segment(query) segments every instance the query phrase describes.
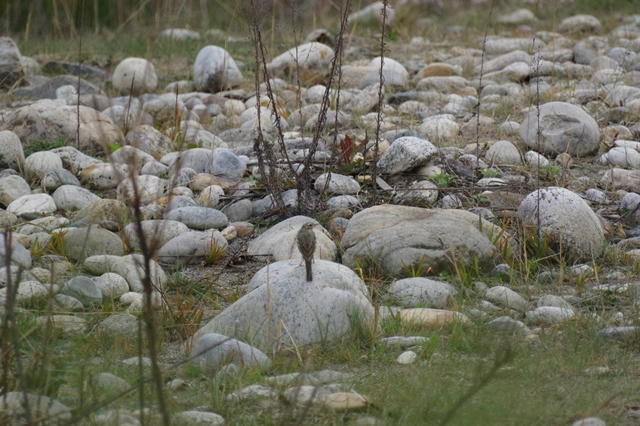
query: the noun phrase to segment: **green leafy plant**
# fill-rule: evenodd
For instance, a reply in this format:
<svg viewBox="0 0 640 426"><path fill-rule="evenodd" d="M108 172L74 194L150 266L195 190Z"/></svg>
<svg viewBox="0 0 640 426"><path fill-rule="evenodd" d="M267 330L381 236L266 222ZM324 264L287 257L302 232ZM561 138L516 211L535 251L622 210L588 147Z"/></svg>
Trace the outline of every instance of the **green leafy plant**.
<svg viewBox="0 0 640 426"><path fill-rule="evenodd" d="M216 263L221 259L222 259L225 254L227 245L226 244L218 245L218 241L212 236L211 240L208 245L207 250L205 254L205 263L208 265L212 265Z"/></svg>
<svg viewBox="0 0 640 426"><path fill-rule="evenodd" d="M24 153L25 157L27 157L35 152L46 151L62 147L66 145L66 141L60 137L58 140L52 141L46 139L39 141L30 141L24 148Z"/></svg>
<svg viewBox="0 0 640 426"><path fill-rule="evenodd" d="M445 172L442 172L438 174L430 177L429 176L429 180L433 181L439 188L444 188L448 186L452 181L453 177Z"/></svg>
<svg viewBox="0 0 640 426"><path fill-rule="evenodd" d="M404 262L402 262L403 268L409 277L420 277L424 275L422 274L427 274L431 269L430 267L424 270L424 263L426 259L426 253L421 258L420 262L417 264L406 265Z"/></svg>
<svg viewBox="0 0 640 426"><path fill-rule="evenodd" d="M485 168L480 170L484 177L487 178L493 178L497 177L500 173L499 170L491 168Z"/></svg>

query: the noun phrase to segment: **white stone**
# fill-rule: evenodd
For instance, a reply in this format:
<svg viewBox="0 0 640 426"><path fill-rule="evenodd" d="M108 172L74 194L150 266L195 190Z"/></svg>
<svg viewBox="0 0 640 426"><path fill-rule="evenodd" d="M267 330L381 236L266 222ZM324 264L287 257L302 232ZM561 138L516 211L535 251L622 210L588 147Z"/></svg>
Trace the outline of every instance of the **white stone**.
<svg viewBox="0 0 640 426"><path fill-rule="evenodd" d="M146 59L131 57L125 59L118 64L113 73L112 78L113 87L120 92L129 92L133 84L133 94L152 92L157 88L158 80L153 64Z"/></svg>
<svg viewBox="0 0 640 426"><path fill-rule="evenodd" d="M30 195L25 195L18 198L12 202L7 207L7 211L16 215L17 216L24 214L29 214L48 215L56 211L57 209L54 199L47 194L32 194Z"/></svg>

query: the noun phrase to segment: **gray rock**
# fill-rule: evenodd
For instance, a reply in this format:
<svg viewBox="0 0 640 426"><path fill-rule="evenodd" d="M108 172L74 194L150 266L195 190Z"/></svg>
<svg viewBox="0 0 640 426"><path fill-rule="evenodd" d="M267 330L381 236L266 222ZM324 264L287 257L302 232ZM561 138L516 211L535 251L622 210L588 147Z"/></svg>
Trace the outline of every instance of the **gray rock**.
<svg viewBox="0 0 640 426"><path fill-rule="evenodd" d="M616 189L623 189L636 192L640 192L640 170L629 170L618 168L613 168L606 171L600 181L600 183L605 189L614 185Z"/></svg>
<svg viewBox="0 0 640 426"><path fill-rule="evenodd" d="M398 89L403 89L409 84L409 73L404 65L393 59L386 57L385 56L382 68L382 72L384 80L384 88L392 87ZM375 68L376 70L369 73L362 77L359 85L361 90L370 85L379 84L379 71L382 60L380 56L372 59L367 66ZM377 97L378 86L375 86L374 89Z"/></svg>
<svg viewBox="0 0 640 426"><path fill-rule="evenodd" d="M127 313L123 313L119 314L113 314L98 323L96 327L96 331L113 337L120 336L128 338L133 342L138 336L139 324L138 325L139 319L132 315ZM144 324L142 328L144 331Z"/></svg>
<svg viewBox="0 0 640 426"><path fill-rule="evenodd" d="M181 234L189 231L188 226L180 222L172 220L145 220L140 222L141 228L146 241L147 247L152 247L157 250L170 240ZM133 248L141 246L138 236L138 225L134 222L126 226L122 232L128 247Z"/></svg>
<svg viewBox="0 0 640 426"><path fill-rule="evenodd" d="M484 155L485 159L492 164L503 165L517 165L522 163L521 156L519 150L512 142L503 140L493 143Z"/></svg>
<svg viewBox="0 0 640 426"><path fill-rule="evenodd" d="M0 169L9 168L19 171L25 159L21 141L17 135L10 131L0 131ZM1 70L1 63L0 68Z"/></svg>
<svg viewBox="0 0 640 426"><path fill-rule="evenodd" d="M348 195L340 195L331 198L327 200L326 205L327 209L346 209L358 206L359 202L358 198Z"/></svg>
<svg viewBox="0 0 640 426"><path fill-rule="evenodd" d="M210 170L214 155L212 149L200 148L193 148L177 153L168 153L160 159L160 162L168 166L173 170L177 168L189 168L194 170L198 173L208 173Z"/></svg>
<svg viewBox="0 0 640 426"><path fill-rule="evenodd" d="M407 191L399 191L396 198L395 198L393 203L418 207L431 207L437 202L439 194L438 190L432 190L438 188L437 185L430 181L424 180L426 181L420 181L413 184L409 187Z"/></svg>
<svg viewBox="0 0 640 426"><path fill-rule="evenodd" d="M68 295L77 299L87 308L93 305L102 303L103 296L96 284L91 278L83 276L78 276L68 281L60 290L60 294Z"/></svg>
<svg viewBox="0 0 640 426"><path fill-rule="evenodd" d="M323 192L331 194L357 194L360 190L360 186L358 182L350 176L343 175L335 173L324 173L317 178L314 184L314 189L319 192Z"/></svg>
<svg viewBox="0 0 640 426"><path fill-rule="evenodd" d="M213 333L209 333L204 335L198 339L191 352L193 354L200 354L193 359L194 363L207 370L211 370L216 371L226 364L230 363L242 366L257 366L262 368L266 368L270 366L271 360L261 351L245 343L224 335Z"/></svg>
<svg viewBox="0 0 640 426"><path fill-rule="evenodd" d="M345 110L357 115L363 115L368 113L378 105L380 89L379 78L378 75L375 83L373 82L360 91L357 95L350 99L344 106ZM383 84L382 95L384 97L384 86ZM374 79L377 73L373 72Z"/></svg>
<svg viewBox="0 0 640 426"><path fill-rule="evenodd" d="M54 299L54 304L64 312L73 312L80 311L84 310L84 306L79 300L74 297L62 294L57 294Z"/></svg>
<svg viewBox="0 0 640 426"><path fill-rule="evenodd" d="M130 90L133 95L141 93L153 92L157 88L158 80L153 64L146 59L131 57L123 60L116 66L112 76L112 83L115 90L120 92L129 94Z"/></svg>
<svg viewBox="0 0 640 426"><path fill-rule="evenodd" d="M412 307L443 308L452 303L457 293L456 289L448 283L420 277L414 277L396 281L389 287L388 291L390 296L396 299L405 307Z"/></svg>
<svg viewBox="0 0 640 426"><path fill-rule="evenodd" d="M55 330L63 334L71 335L76 334L84 334L88 326L87 320L76 316L68 315L47 315L45 316L41 316L36 319L36 324L42 331L46 330L49 325Z"/></svg>
<svg viewBox="0 0 640 426"><path fill-rule="evenodd" d="M246 171L246 165L244 161L233 153L232 151L226 148L217 148L213 150L213 160L211 168L211 173L216 176L220 176L233 179L241 179L244 175ZM205 172L209 172L207 169Z"/></svg>
<svg viewBox="0 0 640 426"><path fill-rule="evenodd" d="M141 170L140 173L144 175L151 175L159 177L163 177L169 172L169 167L157 161L152 161L154 162L149 162L144 165Z"/></svg>
<svg viewBox="0 0 640 426"><path fill-rule="evenodd" d="M34 303L45 300L50 295L50 291L40 283L36 281L21 281L19 284L15 297L16 305L24 307L31 307ZM4 306L6 301L6 287L1 289L0 290L0 305Z"/></svg>
<svg viewBox="0 0 640 426"><path fill-rule="evenodd" d="M138 125L129 132L128 132L125 139L127 144L143 151L157 158L167 154L175 148L174 143L166 136L150 125Z"/></svg>
<svg viewBox="0 0 640 426"><path fill-rule="evenodd" d="M88 257L100 254L104 254L120 256L124 255L122 241L117 235L107 230L95 227L87 227L85 228L69 228L65 230L63 238L66 254L70 259L75 260L82 261Z"/></svg>
<svg viewBox="0 0 640 426"><path fill-rule="evenodd" d="M99 277L93 278L97 288L100 290L103 298L112 299L116 299L130 290L129 285L123 277L114 273L105 273Z"/></svg>
<svg viewBox="0 0 640 426"><path fill-rule="evenodd" d="M99 163L95 164L91 164L84 168L80 174L80 180L82 184L89 188L99 190L105 190L115 188L128 176L128 167L124 165L115 163Z"/></svg>
<svg viewBox="0 0 640 426"><path fill-rule="evenodd" d="M201 49L196 58L194 65L194 82L195 86L198 91L218 92L239 85L243 80L242 75L236 63L229 53L224 49L218 46L209 45Z"/></svg>
<svg viewBox="0 0 640 426"><path fill-rule="evenodd" d="M527 9L520 9L502 16L498 17L497 21L502 24L519 25L537 21L537 19L534 14L534 13Z"/></svg>
<svg viewBox="0 0 640 426"><path fill-rule="evenodd" d="M532 166L537 167L545 167L549 165L549 162L546 157L534 151L527 151L524 155L524 159L526 163Z"/></svg>
<svg viewBox="0 0 640 426"><path fill-rule="evenodd" d="M171 198L165 209L165 214L167 214L173 210L176 209L195 207L198 207L196 202L193 198L186 196L182 195L178 195Z"/></svg>
<svg viewBox="0 0 640 426"><path fill-rule="evenodd" d="M21 59L21 54L19 49L15 42L10 37L0 37L0 88L10 88L18 81L25 76L25 72L22 66Z"/></svg>
<svg viewBox="0 0 640 426"><path fill-rule="evenodd" d="M183 411L178 413L173 417L173 421L177 424L183 426L219 426L224 424L224 418L218 414L211 412L195 411Z"/></svg>
<svg viewBox="0 0 640 426"><path fill-rule="evenodd" d="M117 187L117 199L128 205L133 205L134 199L138 198L140 205L146 205L159 198L163 195L165 186L165 181L157 176L147 175L135 176L135 188L133 178L129 177L123 180Z"/></svg>
<svg viewBox="0 0 640 426"><path fill-rule="evenodd" d="M567 309L573 311L574 309L570 303L563 298L559 296L549 294L541 297L537 300L537 307L555 307Z"/></svg>
<svg viewBox="0 0 640 426"><path fill-rule="evenodd" d="M104 272L113 272L123 277L128 282L131 292L142 292L144 289L143 279L147 276L144 267L144 257L140 254L131 254L114 260ZM150 281L154 289L161 290L167 280L166 275L161 267L154 259L150 259Z"/></svg>
<svg viewBox="0 0 640 426"><path fill-rule="evenodd" d="M190 264L198 264L204 260L207 255L211 253L214 249L225 251L227 246L227 240L217 231L209 231L203 232L191 231L180 235L172 239L160 248L158 252L158 258L160 262L174 264L178 262Z"/></svg>
<svg viewBox="0 0 640 426"><path fill-rule="evenodd" d="M59 156L63 162L63 166L75 175L77 175L86 167L93 164L102 164L102 162L87 155L70 146L66 146L50 150Z"/></svg>
<svg viewBox="0 0 640 426"><path fill-rule="evenodd" d="M602 420L596 417L588 417L576 421L571 425L574 426L606 426L606 423Z"/></svg>
<svg viewBox="0 0 640 426"><path fill-rule="evenodd" d="M60 75L49 79L41 83L26 87L19 87L12 92L13 95L25 98L40 99L58 99L57 95L58 89L65 87L69 88L73 90L73 100L77 99L78 77L67 75ZM83 96L100 93L99 87L85 80L80 79L80 95Z"/></svg>
<svg viewBox="0 0 640 426"><path fill-rule="evenodd" d="M592 117L577 106L562 102L550 102L539 106L539 118L537 109L530 111L520 126L520 137L525 144L533 149L538 149L545 154L557 154L566 152L572 156L583 156L592 154L599 148L600 134L599 128L596 122ZM540 136L538 144L538 123L540 123Z"/></svg>
<svg viewBox="0 0 640 426"><path fill-rule="evenodd" d="M638 334L638 328L634 326L614 326L612 327L607 327L597 332L596 335L603 338L622 340L633 338L637 338Z"/></svg>
<svg viewBox="0 0 640 426"><path fill-rule="evenodd" d="M30 419L40 419L51 418L56 419L56 422L63 422L71 420L72 416L72 412L67 406L56 400L43 395L38 395L30 393L16 392L7 392L0 401L0 412L9 414L10 420L6 426L18 426L27 423L28 418L26 415L25 406L28 406L30 411Z"/></svg>
<svg viewBox="0 0 640 426"><path fill-rule="evenodd" d="M7 207L7 211L18 216L26 214L44 215L48 215L56 211L57 209L54 199L47 194L31 194L29 195L24 195L11 202Z"/></svg>
<svg viewBox="0 0 640 426"><path fill-rule="evenodd" d="M101 79L106 79L107 73L100 68L83 63L82 64L74 62L68 62L53 60L44 64L41 70L47 74L71 74L76 76L79 75L86 77L95 77Z"/></svg>
<svg viewBox="0 0 640 426"><path fill-rule="evenodd" d="M598 19L591 15L582 14L565 18L561 21L558 27L558 31L561 33L598 33L602 31L602 25Z"/></svg>
<svg viewBox="0 0 640 426"><path fill-rule="evenodd" d="M94 377L93 378L93 385L98 389L109 394L119 394L127 390L131 386L125 380L114 375L110 373L103 372Z"/></svg>
<svg viewBox="0 0 640 426"><path fill-rule="evenodd" d="M321 227L317 221L305 216L295 216L279 223L251 241L247 249L247 254L251 255L268 256L272 256L277 261L291 259L301 259L302 257L297 246L297 234L304 223L311 222L315 224L314 231L316 238L316 248L314 254L314 258L321 259L330 260L334 259L337 253L337 249L328 232Z"/></svg>
<svg viewBox="0 0 640 426"><path fill-rule="evenodd" d="M222 196L224 196L224 190L218 185L211 185L203 189L198 196L196 201L199 206L203 207L214 208L218 205L219 199Z"/></svg>
<svg viewBox="0 0 640 426"><path fill-rule="evenodd" d="M369 323L373 318L373 308L368 299L368 291L365 285L352 270L336 263L320 260L314 261L314 280L310 282L305 281L305 273L298 260L288 260L274 263L257 272L247 287L250 292L227 308L199 330L193 337L196 342L204 335L215 332L231 336L241 336L253 345L264 351L277 350L280 345L289 345L293 341L297 345L339 339L351 333L354 319Z"/></svg>
<svg viewBox="0 0 640 426"><path fill-rule="evenodd" d="M311 42L294 47L274 58L271 62L267 64L267 69L271 75L280 76L292 76L297 73L300 75L302 81L315 82L319 80L329 72L329 65L334 56L333 50L329 47L321 43Z"/></svg>
<svg viewBox="0 0 640 426"><path fill-rule="evenodd" d="M426 164L437 152L437 148L427 140L414 137L402 137L395 140L381 157L377 164L383 174L396 174L411 170L419 166Z"/></svg>
<svg viewBox="0 0 640 426"><path fill-rule="evenodd" d="M65 211L71 211L80 210L90 205L91 203L101 199L99 197L88 190L79 186L69 185L61 185L52 195L52 197L58 210Z"/></svg>
<svg viewBox="0 0 640 426"><path fill-rule="evenodd" d="M443 142L450 142L456 139L459 133L459 125L453 120L449 118L440 116L427 117L419 128L419 131L421 135L437 144Z"/></svg>
<svg viewBox="0 0 640 426"><path fill-rule="evenodd" d="M0 204L7 206L17 199L23 196L30 195L31 191L29 184L20 176L13 175L1 178L0 179Z"/></svg>
<svg viewBox="0 0 640 426"><path fill-rule="evenodd" d="M80 181L69 171L63 168L50 168L44 172L41 182L42 186L45 190L50 192L55 190L64 185L80 186Z"/></svg>
<svg viewBox="0 0 640 426"><path fill-rule="evenodd" d="M378 344L392 348L402 349L406 349L413 346L420 346L426 342L427 342L427 338L420 336L393 336L391 337L385 337L378 340Z"/></svg>
<svg viewBox="0 0 640 426"><path fill-rule="evenodd" d="M189 207L173 208L167 213L164 216L166 220L171 220L183 223L192 229L204 230L209 229L224 229L228 224L228 219L223 213L215 209L204 207Z"/></svg>
<svg viewBox="0 0 640 426"><path fill-rule="evenodd" d="M93 202L76 213L73 217L76 221L84 220L85 223L90 224L100 224L106 221L116 222L120 225L127 220L129 214L127 206L119 200L100 199Z"/></svg>
<svg viewBox="0 0 640 426"><path fill-rule="evenodd" d="M91 108L62 105L53 101L43 100L15 110L3 125L3 129L12 131L19 136L23 144L23 148L31 147L32 143L44 140L57 141L59 138L76 141L77 125L77 117L79 113L81 123L80 130L79 146L82 151L103 154L110 151L109 142L124 143L124 138L119 128L109 119L99 112Z"/></svg>
<svg viewBox="0 0 640 426"><path fill-rule="evenodd" d="M61 158L55 153L48 151L41 151L39 152L35 152L27 157L24 161L24 172L26 176L31 177L41 178L47 169L54 168L62 168L63 164Z"/></svg>
<svg viewBox="0 0 640 426"><path fill-rule="evenodd" d="M146 152L132 146L124 146L119 148L109 156L109 162L113 162L127 165L134 170L141 170L144 165L155 161L154 157Z"/></svg>
<svg viewBox="0 0 640 426"><path fill-rule="evenodd" d="M252 209L253 203L248 199L242 199L226 206L221 210L227 217L230 222L239 222L246 221L250 219L252 215Z"/></svg>
<svg viewBox="0 0 640 426"><path fill-rule="evenodd" d="M573 309L569 309L550 306L542 306L544 307L539 307L532 311L528 311L526 314L526 320L528 324L543 325L559 325L568 322L575 314Z"/></svg>
<svg viewBox="0 0 640 426"><path fill-rule="evenodd" d="M490 287L483 296L488 300L498 305L521 312L526 312L529 303L520 295L507 287L501 286Z"/></svg>
<svg viewBox="0 0 640 426"><path fill-rule="evenodd" d="M484 233L500 232L489 222L482 219L482 233L477 228L478 217L472 213L456 210L430 210L413 207L382 205L362 210L352 217L340 243L344 250L343 263L354 268L357 260L365 262L371 259L376 259L384 271L393 276L422 263L424 270L430 269L432 274L453 269L451 251L455 251L455 261L468 266L476 264L483 269L492 267L492 259L496 249ZM431 242L425 247L425 241Z"/></svg>
<svg viewBox="0 0 640 426"><path fill-rule="evenodd" d="M513 319L508 316L502 316L492 320L487 323L487 326L496 331L506 333L513 333L521 331L526 331L527 329L524 323L520 321Z"/></svg>
<svg viewBox="0 0 640 426"><path fill-rule="evenodd" d="M19 220L18 220L17 216L12 213L5 211L7 210L0 209L0 229L4 229L7 228L12 227L17 224Z"/></svg>
<svg viewBox="0 0 640 426"><path fill-rule="evenodd" d="M578 195L569 190L558 187L548 187L535 191L524 198L518 210L518 216L532 233L539 226L542 235L549 240L549 246L552 251L573 261L589 261L601 255L606 246L603 230L599 220L586 202Z"/></svg>

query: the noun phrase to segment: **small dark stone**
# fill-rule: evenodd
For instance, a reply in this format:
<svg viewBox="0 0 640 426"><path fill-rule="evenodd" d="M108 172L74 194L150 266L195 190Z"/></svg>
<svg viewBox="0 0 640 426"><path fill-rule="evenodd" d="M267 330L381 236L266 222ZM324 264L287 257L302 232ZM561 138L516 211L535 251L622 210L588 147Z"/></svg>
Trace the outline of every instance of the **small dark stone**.
<svg viewBox="0 0 640 426"><path fill-rule="evenodd" d="M43 72L50 74L65 74L80 75L86 77L94 77L103 79L107 79L107 73L101 69L94 66L72 62L56 61L49 61L42 68Z"/></svg>

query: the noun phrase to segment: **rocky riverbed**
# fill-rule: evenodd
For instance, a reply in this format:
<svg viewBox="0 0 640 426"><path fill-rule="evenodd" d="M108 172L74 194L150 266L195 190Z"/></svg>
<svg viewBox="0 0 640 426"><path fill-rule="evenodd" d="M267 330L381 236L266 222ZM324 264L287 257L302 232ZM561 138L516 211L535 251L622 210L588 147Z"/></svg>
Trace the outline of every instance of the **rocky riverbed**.
<svg viewBox="0 0 640 426"><path fill-rule="evenodd" d="M151 374L148 348L135 349L150 338L143 323L145 309L154 310L159 362L173 421L182 424L265 424L290 421L402 425L402 413L386 411L374 385L362 385L363 377L375 374L366 365L389 369L439 363L438 337L451 343L459 330L478 339L509 339L531 352L576 329L594 341L629 342L636 338L640 251L640 128L640 15L627 16L613 27L590 15L567 16L553 30L535 30L540 21L530 9L517 9L496 17L502 35L464 37L466 28L450 27L443 43L419 36L389 42L383 59L375 39L347 33L341 46L338 31L314 30L305 41L265 60L269 83L252 81L253 69L219 45L207 45L193 59L192 78L158 86L163 77L152 59L126 58L110 69L63 61L40 62L22 55L14 39L0 37L0 85L4 90L0 116L0 229L0 298L5 319L15 305L26 347L32 333L42 341L56 334L51 359L77 356L67 341L81 341L89 371L78 381L70 371L53 368L55 386L46 381L28 387L31 411L63 421L84 416L99 425L161 424L161 412L149 395L148 413L128 399L87 413L81 410L84 391L96 398L121 393ZM296 241L298 230L313 221L317 241L312 281L307 283ZM9 397L0 406L12 425L25 418L20 367L12 365ZM170 28L158 36L183 42L220 35ZM187 390L204 391L200 374L209 378L219 400L204 403ZM380 2L351 14L351 23L380 19ZM614 422L633 417L631 404L603 414ZM605 421L584 414L561 424L600 425ZM356 360L337 349L356 345L369 348ZM48 351L27 349L26 365L46 369L34 360ZM581 375L608 373L607 364L583 366ZM403 4L387 13L389 27ZM17 350L16 342L4 340L5 350ZM239 415L239 403L251 407Z"/></svg>

